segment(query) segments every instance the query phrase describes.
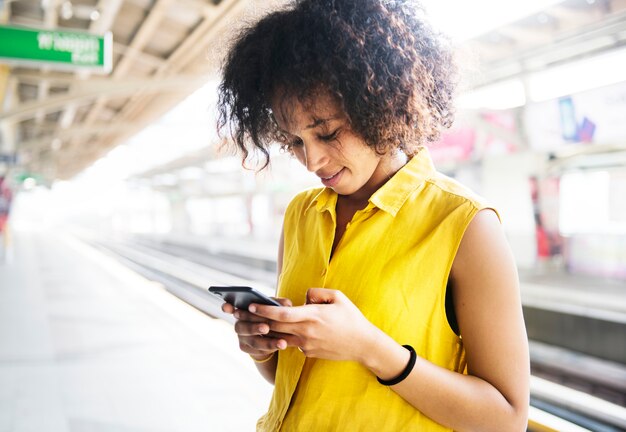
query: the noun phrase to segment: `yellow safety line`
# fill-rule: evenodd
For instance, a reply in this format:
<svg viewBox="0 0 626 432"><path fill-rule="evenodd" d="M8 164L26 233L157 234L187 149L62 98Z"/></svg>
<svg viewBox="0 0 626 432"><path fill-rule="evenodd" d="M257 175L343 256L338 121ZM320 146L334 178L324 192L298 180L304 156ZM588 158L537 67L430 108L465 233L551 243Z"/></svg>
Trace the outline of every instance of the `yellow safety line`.
<svg viewBox="0 0 626 432"><path fill-rule="evenodd" d="M528 432L589 432L589 430L554 415L531 406L529 409Z"/></svg>
<svg viewBox="0 0 626 432"><path fill-rule="evenodd" d="M533 432L559 432L559 431L540 422L532 419L529 419L528 424L528 431Z"/></svg>

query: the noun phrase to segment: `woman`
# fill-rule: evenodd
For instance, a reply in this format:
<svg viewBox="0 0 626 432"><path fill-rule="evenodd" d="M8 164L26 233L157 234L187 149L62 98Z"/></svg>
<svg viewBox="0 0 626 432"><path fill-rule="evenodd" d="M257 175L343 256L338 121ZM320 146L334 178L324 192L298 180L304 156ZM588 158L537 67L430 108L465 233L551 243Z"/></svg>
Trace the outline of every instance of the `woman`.
<svg viewBox="0 0 626 432"><path fill-rule="evenodd" d="M297 194L286 211L279 251L277 296L285 307L253 305L245 312L225 303L223 311L234 314L241 349L254 359L261 374L276 386L268 413L256 425L260 431L442 431L446 430L523 431L527 422L529 361L516 269L496 212L468 189L435 171L424 144L436 140L441 129L451 124L454 71L448 46L423 20L419 7L410 0L305 0L267 16L243 31L227 56L220 93L221 129L228 129L246 159L250 151L259 150L269 159L269 144L278 141L310 171L318 175L323 186Z"/></svg>

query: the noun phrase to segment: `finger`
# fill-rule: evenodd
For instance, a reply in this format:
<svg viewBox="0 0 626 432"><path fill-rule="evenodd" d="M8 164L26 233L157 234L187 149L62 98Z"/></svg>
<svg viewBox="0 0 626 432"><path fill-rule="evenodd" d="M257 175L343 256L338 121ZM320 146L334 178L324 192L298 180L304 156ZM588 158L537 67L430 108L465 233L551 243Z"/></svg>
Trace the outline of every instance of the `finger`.
<svg viewBox="0 0 626 432"><path fill-rule="evenodd" d="M264 353L276 351L278 349L286 349L288 345L284 339L279 339L267 337L255 336L249 336L247 337L240 337L240 349L245 352L252 353L249 351L257 351L257 353Z"/></svg>
<svg viewBox="0 0 626 432"><path fill-rule="evenodd" d="M286 334L279 339L285 342L285 348L287 347L295 347L302 346L304 343L302 339L301 340L298 336Z"/></svg>
<svg viewBox="0 0 626 432"><path fill-rule="evenodd" d="M265 337L271 337L277 339L283 339L289 336L293 336L286 333L279 332L273 331L271 329L271 325L270 327L270 332L265 335Z"/></svg>
<svg viewBox="0 0 626 432"><path fill-rule="evenodd" d="M322 304L335 303L337 299L339 291L331 289L321 288L311 288L307 290L306 299L306 304Z"/></svg>
<svg viewBox="0 0 626 432"><path fill-rule="evenodd" d="M251 304L249 307L249 311L254 313L259 316L267 318L271 320L283 322L299 322L306 321L311 316L312 310L310 305L290 307L284 307L255 304Z"/></svg>
<svg viewBox="0 0 626 432"><path fill-rule="evenodd" d="M296 323L275 321L270 321L269 323L270 331L286 335L299 335L303 334L303 323L301 322Z"/></svg>
<svg viewBox="0 0 626 432"><path fill-rule="evenodd" d="M273 297L273 299L280 303L282 306L291 307L292 305L292 304L291 300L287 298Z"/></svg>
<svg viewBox="0 0 626 432"><path fill-rule="evenodd" d="M221 308L223 312L230 314L232 314L235 310L234 306L229 303L226 302L222 304Z"/></svg>
<svg viewBox="0 0 626 432"><path fill-rule="evenodd" d="M262 339L258 342L253 339L240 340L240 349L245 352L249 354L268 354L277 350L276 344L274 343L272 344L270 340L264 341L263 338L257 337L253 337L255 338Z"/></svg>
<svg viewBox="0 0 626 432"><path fill-rule="evenodd" d="M267 322L267 319L264 318L249 312L242 309L236 309L233 315L236 319L241 321L256 322Z"/></svg>
<svg viewBox="0 0 626 432"><path fill-rule="evenodd" d="M270 330L269 324L265 323L253 323L245 321L237 321L234 326L235 332L240 336L256 336L268 334Z"/></svg>

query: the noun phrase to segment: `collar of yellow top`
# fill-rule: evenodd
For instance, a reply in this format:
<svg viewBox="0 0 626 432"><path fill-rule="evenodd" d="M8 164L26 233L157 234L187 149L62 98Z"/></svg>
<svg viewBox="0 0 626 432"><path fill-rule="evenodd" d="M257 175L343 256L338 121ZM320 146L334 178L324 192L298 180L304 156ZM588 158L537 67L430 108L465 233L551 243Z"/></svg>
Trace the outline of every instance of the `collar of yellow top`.
<svg viewBox="0 0 626 432"><path fill-rule="evenodd" d="M369 207L373 205L395 217L397 213L412 192L424 183L424 181L431 177L435 171L434 167L427 148L422 147L418 153L388 181L369 198ZM311 202L306 211L315 204L316 210L320 212L327 211L334 211L337 200L337 194L330 188L323 188Z"/></svg>

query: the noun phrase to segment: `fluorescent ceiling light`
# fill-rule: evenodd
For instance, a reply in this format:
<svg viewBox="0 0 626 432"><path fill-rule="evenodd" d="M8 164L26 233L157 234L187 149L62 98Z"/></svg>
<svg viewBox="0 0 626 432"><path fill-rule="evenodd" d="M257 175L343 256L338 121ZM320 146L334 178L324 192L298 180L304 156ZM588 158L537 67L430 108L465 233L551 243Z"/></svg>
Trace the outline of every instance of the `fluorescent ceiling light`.
<svg viewBox="0 0 626 432"><path fill-rule="evenodd" d="M524 86L521 80L517 79L511 79L478 88L460 95L457 100L457 106L461 109L486 109L501 110L508 109L525 105L526 101Z"/></svg>
<svg viewBox="0 0 626 432"><path fill-rule="evenodd" d="M484 0L463 1L459 0L423 0L424 6L434 26L450 36L453 40L460 42L486 33L496 28L541 11L555 4L562 2L564 0L532 0L518 1Z"/></svg>
<svg viewBox="0 0 626 432"><path fill-rule="evenodd" d="M599 55L586 59L551 68L544 71L531 74L528 80L530 99L534 102L552 99L624 81L626 77L624 73L624 66L626 62L626 49L622 48L608 53Z"/></svg>

